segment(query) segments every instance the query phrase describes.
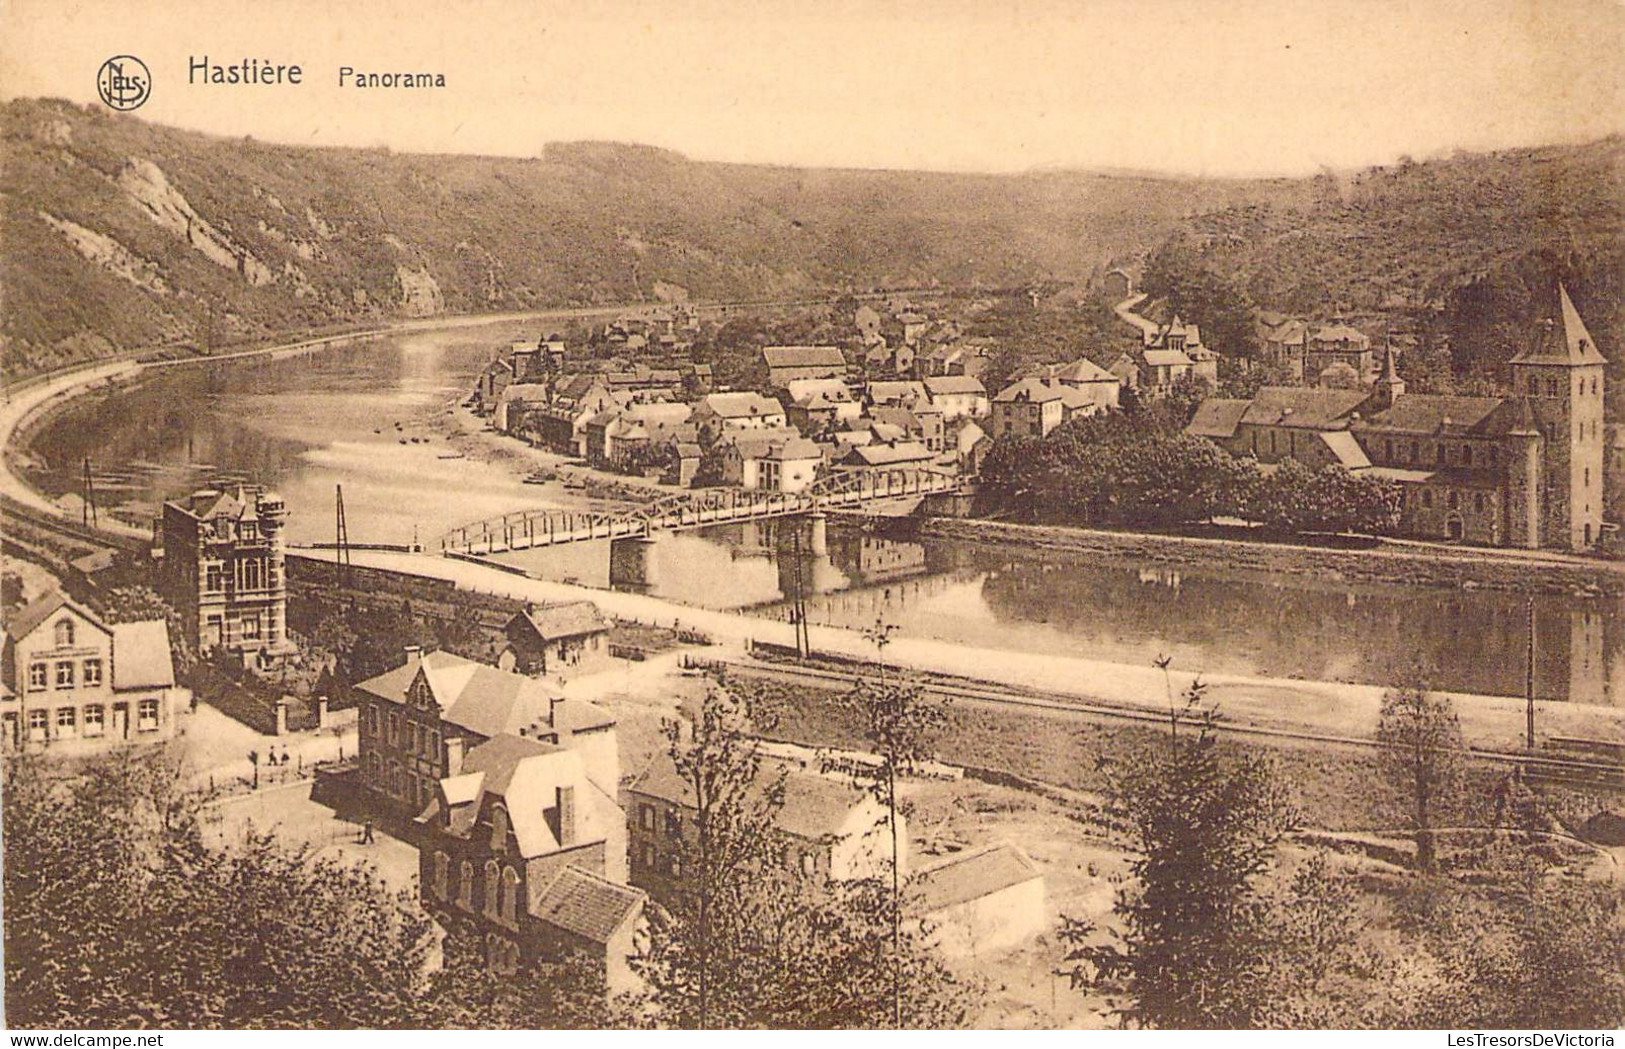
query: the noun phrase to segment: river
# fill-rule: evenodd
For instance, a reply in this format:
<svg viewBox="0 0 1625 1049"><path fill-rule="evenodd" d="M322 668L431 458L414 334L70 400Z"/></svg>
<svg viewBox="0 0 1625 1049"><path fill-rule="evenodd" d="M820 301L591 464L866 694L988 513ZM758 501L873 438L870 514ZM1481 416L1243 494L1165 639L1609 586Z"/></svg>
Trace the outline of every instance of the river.
<svg viewBox="0 0 1625 1049"><path fill-rule="evenodd" d="M871 530L834 524L827 556L790 555L786 524L764 523L661 536L654 551L651 593L685 603L783 617L800 579L812 622L864 628L882 617L904 633L1020 652L1072 654L1143 665L1162 655L1188 670L1386 684L1417 675L1436 688L1511 696L1523 693L1527 628L1522 596L1402 585L1371 585L1223 570L1185 570L915 537L905 524ZM335 489L341 484L351 542L404 543L419 537L430 549L449 527L512 510L581 501L558 485L523 485L514 467L451 456L448 409L496 349L526 330L517 324L410 333L300 357L170 369L121 390L77 400L41 428L24 471L47 494L74 499L90 457L98 507L136 522L148 522L162 499L180 496L222 472L240 474L281 491L290 510L290 542L331 541L335 532ZM1560 596L1536 597L1537 691L1540 698L1617 705L1625 701L1625 632L1618 601ZM608 550L597 544L512 558L539 574L607 586Z"/></svg>

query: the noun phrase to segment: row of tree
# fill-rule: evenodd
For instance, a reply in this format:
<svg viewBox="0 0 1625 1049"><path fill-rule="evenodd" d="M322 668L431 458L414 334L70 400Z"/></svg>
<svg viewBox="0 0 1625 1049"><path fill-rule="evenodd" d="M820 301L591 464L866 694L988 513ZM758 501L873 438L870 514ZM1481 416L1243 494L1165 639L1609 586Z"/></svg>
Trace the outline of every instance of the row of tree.
<svg viewBox="0 0 1625 1049"><path fill-rule="evenodd" d="M1074 419L1042 438L999 438L993 445L980 471L987 503L1030 519L1088 526L1163 528L1225 516L1250 521L1282 533L1314 532L1384 534L1397 528L1403 501L1399 486L1332 466L1315 471L1291 459L1266 472L1253 459L1233 457L1209 441L1150 423L1143 413L1119 412Z"/></svg>

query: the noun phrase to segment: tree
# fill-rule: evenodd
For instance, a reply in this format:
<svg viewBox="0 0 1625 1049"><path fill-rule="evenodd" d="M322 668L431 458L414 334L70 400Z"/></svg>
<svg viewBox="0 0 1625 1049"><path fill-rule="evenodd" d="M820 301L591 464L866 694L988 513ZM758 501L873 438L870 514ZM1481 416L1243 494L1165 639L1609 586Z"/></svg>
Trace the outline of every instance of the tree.
<svg viewBox="0 0 1625 1049"><path fill-rule="evenodd" d="M421 1010L422 1026L445 1029L601 1029L630 1025L633 1018L621 1003L608 1002L601 961L576 953L527 965L512 975L495 974L487 963L482 935L473 921L462 921L448 928L442 944L442 966L430 979Z"/></svg>
<svg viewBox="0 0 1625 1049"><path fill-rule="evenodd" d="M1392 781L1409 799L1409 817L1415 837L1418 869L1432 871L1437 858L1433 832L1435 807L1443 800L1457 778L1463 742L1458 721L1449 696L1413 687L1388 690L1383 697L1376 740L1382 745L1381 766Z"/></svg>
<svg viewBox="0 0 1625 1049"><path fill-rule="evenodd" d="M686 739L680 722L667 723L667 754L684 786L693 817L679 839L678 860L682 888L670 912L656 915L651 953L644 966L657 1003L673 1023L705 1029L739 1025L752 1015L754 994L745 977L751 971L741 945L748 941L751 914L749 885L773 859L774 819L783 801L783 776L764 776L744 709L719 685L706 695Z"/></svg>
<svg viewBox="0 0 1625 1049"><path fill-rule="evenodd" d="M872 794L886 809L891 850L890 865L891 891L885 914L891 929L892 949L888 962L892 989L894 1026L902 1027L902 946L903 898L901 878L901 859L906 843L899 840L897 779L932 757L931 740L946 722L946 704L926 699L918 687L908 683L887 683L883 675L877 683L861 680L842 699L839 706L857 716L864 736L879 758L878 764L860 766L859 775L865 779ZM877 623L876 644L883 649L889 629Z"/></svg>
<svg viewBox="0 0 1625 1049"><path fill-rule="evenodd" d="M1293 821L1293 812L1267 764L1256 757L1230 758L1221 753L1216 735L1218 714L1201 708L1203 689L1199 682L1187 690L1185 724L1195 724L1197 732L1181 734L1166 750L1151 747L1113 775L1113 808L1131 825L1137 856L1132 865L1133 883L1120 891L1116 909L1125 929L1119 939L1102 943L1099 929L1088 919L1064 918L1061 934L1075 985L1090 985L1127 996L1119 1012L1128 1023L1161 1028L1255 1027L1265 996L1253 963L1256 945L1267 938L1267 904L1256 883L1273 860L1278 840Z"/></svg>

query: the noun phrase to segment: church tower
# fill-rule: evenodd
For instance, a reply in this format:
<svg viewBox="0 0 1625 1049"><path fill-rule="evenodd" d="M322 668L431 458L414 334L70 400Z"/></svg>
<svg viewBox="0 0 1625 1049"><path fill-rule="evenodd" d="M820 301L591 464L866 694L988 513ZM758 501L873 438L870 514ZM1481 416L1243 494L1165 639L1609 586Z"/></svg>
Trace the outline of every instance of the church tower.
<svg viewBox="0 0 1625 1049"><path fill-rule="evenodd" d="M1558 288L1558 316L1540 321L1529 345L1509 362L1514 393L1527 398L1543 435L1542 487L1539 496L1542 546L1578 550L1591 549L1599 539L1603 508L1604 428L1603 415L1605 362L1562 284Z"/></svg>
<svg viewBox="0 0 1625 1049"><path fill-rule="evenodd" d="M1374 386L1372 400L1373 410L1385 410L1392 407L1395 401L1405 393L1406 385L1398 373L1396 359L1390 340L1385 347L1382 370Z"/></svg>

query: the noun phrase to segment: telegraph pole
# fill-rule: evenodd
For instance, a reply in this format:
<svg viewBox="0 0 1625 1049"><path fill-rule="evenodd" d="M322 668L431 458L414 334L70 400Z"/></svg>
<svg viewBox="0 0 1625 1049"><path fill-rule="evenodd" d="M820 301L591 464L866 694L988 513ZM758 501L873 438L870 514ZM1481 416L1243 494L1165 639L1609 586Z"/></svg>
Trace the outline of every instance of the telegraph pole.
<svg viewBox="0 0 1625 1049"><path fill-rule="evenodd" d="M99 527L96 508L91 465L91 461L87 456L83 463L83 470L82 495L83 499L82 514L82 523L88 527Z"/></svg>
<svg viewBox="0 0 1625 1049"><path fill-rule="evenodd" d="M1536 630L1535 612L1533 596L1526 598L1526 614L1527 618L1526 641L1526 746L1531 753L1535 748L1535 664Z"/></svg>
<svg viewBox="0 0 1625 1049"><path fill-rule="evenodd" d="M342 484L337 484L336 489L336 521L335 544L335 562L342 586L349 586L351 558L342 490Z"/></svg>

